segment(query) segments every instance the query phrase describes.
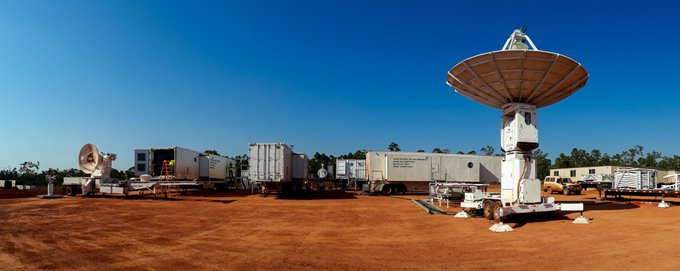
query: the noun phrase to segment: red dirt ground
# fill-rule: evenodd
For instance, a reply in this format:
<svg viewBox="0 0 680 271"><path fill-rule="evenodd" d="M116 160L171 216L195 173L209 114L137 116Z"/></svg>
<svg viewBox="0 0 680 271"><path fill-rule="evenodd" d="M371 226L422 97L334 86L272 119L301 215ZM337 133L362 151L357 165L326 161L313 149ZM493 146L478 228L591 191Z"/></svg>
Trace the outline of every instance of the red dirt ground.
<svg viewBox="0 0 680 271"><path fill-rule="evenodd" d="M38 189L27 190L9 189L0 189L0 199L18 198L22 198L35 197L38 195L46 194L46 189L42 188Z"/></svg>
<svg viewBox="0 0 680 271"><path fill-rule="evenodd" d="M394 197L355 196L351 193L323 192L307 198L286 199L229 193L183 196L176 200L101 198L69 198L45 200L30 198L0 200L0 270L58 269L63 270L272 270L548 270L677 270L680 260L677 256L680 232L680 205L663 210L648 204L628 204L621 202L594 202L594 192L579 196L554 195L558 200L585 201L587 210L586 216L592 219L590 225L573 225L572 220L577 214L551 217L548 221L516 221L508 223L516 229L510 233L493 233L487 230L491 223L481 218L461 219L440 215L428 215L410 201Z"/></svg>

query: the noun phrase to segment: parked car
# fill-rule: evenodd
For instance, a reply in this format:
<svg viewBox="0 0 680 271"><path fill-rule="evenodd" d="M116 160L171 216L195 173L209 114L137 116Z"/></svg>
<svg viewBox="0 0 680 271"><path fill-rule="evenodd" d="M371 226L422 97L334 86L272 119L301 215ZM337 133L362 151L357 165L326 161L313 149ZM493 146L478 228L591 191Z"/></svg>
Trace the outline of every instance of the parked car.
<svg viewBox="0 0 680 271"><path fill-rule="evenodd" d="M543 191L551 194L554 192L561 192L565 195L576 194L581 194L582 188L580 184L574 182L569 178L564 178L553 176L546 176L543 185Z"/></svg>

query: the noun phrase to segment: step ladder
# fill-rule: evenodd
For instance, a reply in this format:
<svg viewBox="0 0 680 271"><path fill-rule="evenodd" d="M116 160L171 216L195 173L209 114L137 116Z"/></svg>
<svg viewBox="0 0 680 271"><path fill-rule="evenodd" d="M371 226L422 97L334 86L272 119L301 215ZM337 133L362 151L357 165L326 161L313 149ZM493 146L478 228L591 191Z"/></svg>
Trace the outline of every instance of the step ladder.
<svg viewBox="0 0 680 271"><path fill-rule="evenodd" d="M161 172L159 179L160 183L160 191L165 198L170 198L178 193L178 189L177 185L170 180L174 177L173 167L168 160L164 160L162 165Z"/></svg>

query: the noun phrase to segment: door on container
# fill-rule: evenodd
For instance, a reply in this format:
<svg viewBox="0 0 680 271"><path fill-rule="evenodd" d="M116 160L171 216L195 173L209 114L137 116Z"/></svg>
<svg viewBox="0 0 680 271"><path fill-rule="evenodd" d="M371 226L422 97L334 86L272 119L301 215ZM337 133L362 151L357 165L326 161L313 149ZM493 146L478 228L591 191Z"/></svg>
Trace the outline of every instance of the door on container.
<svg viewBox="0 0 680 271"><path fill-rule="evenodd" d="M355 171L355 178L358 179L362 179L362 180L366 178L366 162L362 161L357 161L355 165L356 166Z"/></svg>
<svg viewBox="0 0 680 271"><path fill-rule="evenodd" d="M149 174L150 170L149 169L149 162L152 161L150 156L150 152L147 150L135 150L135 175L138 176L145 174Z"/></svg>
<svg viewBox="0 0 680 271"><path fill-rule="evenodd" d="M432 163L431 164L432 168L431 175L431 180L429 181L437 181L442 180L442 176L440 168L441 168L441 157L435 157L437 156L431 158Z"/></svg>

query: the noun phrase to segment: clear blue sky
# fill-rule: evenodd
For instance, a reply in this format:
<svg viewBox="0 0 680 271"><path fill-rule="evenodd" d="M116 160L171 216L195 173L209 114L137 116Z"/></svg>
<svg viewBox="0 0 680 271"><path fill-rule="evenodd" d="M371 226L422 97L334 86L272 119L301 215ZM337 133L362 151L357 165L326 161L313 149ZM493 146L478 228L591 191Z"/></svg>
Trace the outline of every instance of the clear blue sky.
<svg viewBox="0 0 680 271"><path fill-rule="evenodd" d="M447 71L459 61L477 54L499 49L514 28L528 24L528 33L539 49L562 53L582 63L590 73L589 84L567 100L539 110L540 145L552 158L575 147L614 153L637 144L669 154L680 154L679 98L680 18L676 4L650 1L611 2L607 1L503 1L495 4L487 1L213 1L0 1L0 147L0 168L16 167L23 161L40 161L42 168L53 167L64 168L77 167L76 157L81 145L89 142L120 156L114 167L124 169L133 165L133 149L177 145L197 150L214 149L225 155L245 154L249 142L288 142L297 152L339 154L361 149L383 150L394 140L404 151L429 150L436 147L467 151L499 145L499 112L458 95L444 83Z"/></svg>

